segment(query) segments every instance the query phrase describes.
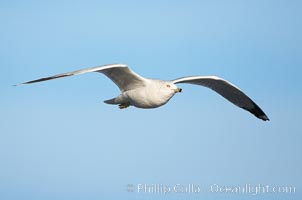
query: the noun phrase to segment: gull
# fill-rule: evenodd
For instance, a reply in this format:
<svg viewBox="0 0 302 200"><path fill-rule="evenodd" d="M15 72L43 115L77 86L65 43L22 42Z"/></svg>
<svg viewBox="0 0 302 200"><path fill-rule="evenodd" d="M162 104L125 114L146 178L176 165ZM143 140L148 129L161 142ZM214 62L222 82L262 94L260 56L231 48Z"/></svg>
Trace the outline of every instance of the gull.
<svg viewBox="0 0 302 200"><path fill-rule="evenodd" d="M88 68L60 74L25 82L18 85L35 83L55 79L92 72L96 72L104 74L110 79L119 87L121 94L114 98L104 101L107 104L119 105L119 109L123 109L132 106L139 108L156 108L164 105L177 93L183 92L181 91L183 90L175 85L185 83L198 85L210 88L235 105L250 112L258 118L268 122L269 119L259 106L236 86L229 82L217 76L188 76L169 81L145 78L132 71L126 64L110 64L96 67Z"/></svg>

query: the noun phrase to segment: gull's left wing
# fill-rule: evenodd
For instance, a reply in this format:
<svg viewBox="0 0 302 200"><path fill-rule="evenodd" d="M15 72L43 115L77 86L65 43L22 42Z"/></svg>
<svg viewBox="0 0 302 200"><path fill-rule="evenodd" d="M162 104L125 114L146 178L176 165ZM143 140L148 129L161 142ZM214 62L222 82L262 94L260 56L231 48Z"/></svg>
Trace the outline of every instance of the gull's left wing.
<svg viewBox="0 0 302 200"><path fill-rule="evenodd" d="M229 82L221 78L214 76L188 76L190 77L185 77L173 80L172 82L175 84L181 83L185 83L194 84L207 87L215 91L222 96L232 103L250 112L256 116L256 117L261 119L265 121L270 120L257 104L253 101L237 87Z"/></svg>

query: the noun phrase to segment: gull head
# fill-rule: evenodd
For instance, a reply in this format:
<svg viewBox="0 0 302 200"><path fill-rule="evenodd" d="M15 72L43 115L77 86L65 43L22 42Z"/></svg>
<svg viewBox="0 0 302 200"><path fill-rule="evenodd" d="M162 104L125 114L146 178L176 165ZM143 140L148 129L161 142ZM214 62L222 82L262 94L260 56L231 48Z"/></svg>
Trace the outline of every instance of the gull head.
<svg viewBox="0 0 302 200"><path fill-rule="evenodd" d="M162 99L166 99L164 100L167 101L171 98L177 93L178 93L182 91L182 89L177 87L174 83L167 81L160 81L159 83L160 85L158 95L161 96Z"/></svg>
<svg viewBox="0 0 302 200"><path fill-rule="evenodd" d="M170 82L164 82L163 85L162 89L167 93L173 95L177 93L183 92L182 91L182 89L177 87L174 83Z"/></svg>
<svg viewBox="0 0 302 200"><path fill-rule="evenodd" d="M148 88L148 97L147 99L154 104L154 107L158 107L165 104L177 93L181 92L182 90L182 89L177 87L173 82L160 80L152 80L152 83L150 88Z"/></svg>

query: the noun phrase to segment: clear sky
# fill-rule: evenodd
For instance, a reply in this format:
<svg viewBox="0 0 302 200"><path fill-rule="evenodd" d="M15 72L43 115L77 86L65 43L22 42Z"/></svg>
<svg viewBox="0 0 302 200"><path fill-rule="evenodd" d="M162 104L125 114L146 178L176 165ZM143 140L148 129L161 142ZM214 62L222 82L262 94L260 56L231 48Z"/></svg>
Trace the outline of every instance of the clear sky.
<svg viewBox="0 0 302 200"><path fill-rule="evenodd" d="M302 68L302 1L269 0L235 1L63 1L2 1L0 3L0 74L1 78L0 131L0 199L6 200L23 199L65 199L202 199L301 199L302 139L302 82L301 78ZM263 122L249 113L234 106L209 89L190 85L182 85L184 92L175 96L166 106L152 110L140 110L132 107L121 111L115 106L106 105L101 101L118 96L119 90L107 77L94 73L47 82L13 88L14 84L54 74L111 63L125 63L142 76L169 80L188 75L218 75L239 86L266 112L271 121ZM295 194L251 194L217 193L210 190L214 183L220 186L241 186L245 184L274 186L292 186L297 189ZM138 184L160 184L168 186L194 184L200 186L201 192L194 194L171 193L167 194L137 192ZM127 184L133 184L134 192L127 192Z"/></svg>

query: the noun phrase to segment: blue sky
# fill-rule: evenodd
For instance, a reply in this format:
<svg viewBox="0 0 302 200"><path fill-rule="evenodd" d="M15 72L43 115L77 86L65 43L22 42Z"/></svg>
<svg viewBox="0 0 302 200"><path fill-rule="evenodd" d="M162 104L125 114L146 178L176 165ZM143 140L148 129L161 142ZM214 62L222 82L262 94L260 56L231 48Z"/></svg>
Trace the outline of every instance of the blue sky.
<svg viewBox="0 0 302 200"><path fill-rule="evenodd" d="M0 8L0 74L1 78L0 175L0 199L145 199L194 199L198 198L223 199L301 199L301 157L302 83L301 79L302 27L301 1L251 1L43 1L0 1ZM134 108L123 110L101 103L119 94L118 88L104 76L94 73L48 82L12 88L14 84L50 75L110 63L125 63L142 76L169 80L188 75L218 75L237 85L262 107L272 121L266 122L259 120L249 113L237 108L210 90L196 86L183 85L184 92L175 96L166 106L152 110L142 110ZM249 194L213 194L209 189L212 184L226 185L261 184L273 186L295 186L296 194L264 194L253 196ZM126 191L127 184L141 184L198 184L203 190L197 194L148 194Z"/></svg>

